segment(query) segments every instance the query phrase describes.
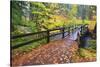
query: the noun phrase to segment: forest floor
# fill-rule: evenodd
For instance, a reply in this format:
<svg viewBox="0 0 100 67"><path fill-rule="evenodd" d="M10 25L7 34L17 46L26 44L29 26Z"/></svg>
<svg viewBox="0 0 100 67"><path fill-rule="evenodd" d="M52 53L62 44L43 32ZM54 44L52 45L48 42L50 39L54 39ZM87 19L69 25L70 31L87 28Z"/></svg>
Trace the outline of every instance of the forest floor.
<svg viewBox="0 0 100 67"><path fill-rule="evenodd" d="M83 48L79 49L78 47L78 43L75 41L67 39L60 39L62 40L53 41L45 45L44 45L32 50L31 52L21 55L17 55L13 57L12 58L12 64L13 66L28 65L34 65L49 64L55 64L70 63L85 62L96 61L96 53L87 49L81 49Z"/></svg>

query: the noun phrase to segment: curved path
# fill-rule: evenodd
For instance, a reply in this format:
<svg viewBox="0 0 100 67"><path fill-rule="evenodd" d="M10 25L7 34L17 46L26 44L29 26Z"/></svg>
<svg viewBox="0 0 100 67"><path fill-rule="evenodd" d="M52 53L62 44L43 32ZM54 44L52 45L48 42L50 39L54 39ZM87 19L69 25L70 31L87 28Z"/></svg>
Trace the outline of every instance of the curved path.
<svg viewBox="0 0 100 67"><path fill-rule="evenodd" d="M75 62L75 61L73 61L73 58L76 58L76 57L74 57L78 51L78 43L75 41L78 38L78 36L79 35L81 30L77 30L75 32L71 33L69 36L66 37L63 39L52 41L49 43L39 47L35 49L34 49L30 52L21 56L18 57L15 57L12 59L12 64L13 66L24 66L24 65L41 65L41 64L61 64L61 63L71 63L71 62ZM86 60L87 58L86 59L85 58L79 58L79 60L77 60L77 62L81 62L82 61L85 62L85 61L89 61L89 60ZM95 58L93 60L90 60L90 61L95 61ZM85 59L85 61L82 60ZM66 32L65 34L67 34ZM79 57L78 55L77 57ZM80 59L82 59L81 61ZM59 37L60 37L61 35Z"/></svg>
<svg viewBox="0 0 100 67"><path fill-rule="evenodd" d="M36 49L34 49L30 52L29 53L17 58L13 58L12 62L12 66L13 64L14 66L16 65L20 66L18 65L32 65L47 64L51 64L66 63L70 63L71 62L71 58L74 53L78 50L78 46L77 42L72 40L66 39L60 39L62 40L54 41L53 41L43 46L39 47Z"/></svg>

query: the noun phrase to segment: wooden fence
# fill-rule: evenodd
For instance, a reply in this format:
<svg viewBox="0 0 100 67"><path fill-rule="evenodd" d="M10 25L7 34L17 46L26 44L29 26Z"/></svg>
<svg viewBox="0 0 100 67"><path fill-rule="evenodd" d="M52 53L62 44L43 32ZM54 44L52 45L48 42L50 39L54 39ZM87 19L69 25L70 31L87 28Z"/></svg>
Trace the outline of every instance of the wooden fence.
<svg viewBox="0 0 100 67"><path fill-rule="evenodd" d="M72 25L74 26L64 27L53 29L49 29L45 31L38 32L25 34L17 35L11 36L11 45L14 45L10 47L13 49L26 45L27 45L34 42L40 41L42 39L46 38L48 44L51 40L50 39L50 38L55 36L58 35L60 35L57 37L61 36L61 38L65 38L67 36L72 32L77 29L81 29L81 34L85 33L83 32L86 31L86 25ZM20 38L25 38L29 41L21 42L23 43L13 44L12 41L16 39L22 39ZM51 32L56 31L58 30L60 32L53 33ZM32 38L32 40L28 40L27 38ZM66 34L67 33L69 34Z"/></svg>

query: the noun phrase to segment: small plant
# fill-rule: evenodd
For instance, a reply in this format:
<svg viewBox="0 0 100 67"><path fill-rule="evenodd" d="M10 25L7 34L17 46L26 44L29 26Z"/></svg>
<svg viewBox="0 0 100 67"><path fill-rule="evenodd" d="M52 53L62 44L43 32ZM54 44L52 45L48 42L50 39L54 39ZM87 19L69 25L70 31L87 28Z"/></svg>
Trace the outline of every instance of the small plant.
<svg viewBox="0 0 100 67"><path fill-rule="evenodd" d="M88 58L96 57L96 52L90 49L84 48L80 48L79 52L81 57Z"/></svg>
<svg viewBox="0 0 100 67"><path fill-rule="evenodd" d="M89 45L89 49L93 49L96 50L96 40L90 40L88 41Z"/></svg>

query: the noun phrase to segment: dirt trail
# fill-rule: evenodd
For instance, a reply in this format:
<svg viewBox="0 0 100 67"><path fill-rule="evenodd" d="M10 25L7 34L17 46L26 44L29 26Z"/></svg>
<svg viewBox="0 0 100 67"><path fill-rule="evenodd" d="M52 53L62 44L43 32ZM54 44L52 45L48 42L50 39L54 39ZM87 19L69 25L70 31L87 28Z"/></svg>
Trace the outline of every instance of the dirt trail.
<svg viewBox="0 0 100 67"><path fill-rule="evenodd" d="M57 64L66 63L70 63L71 61L72 54L73 56L78 49L78 45L77 42L72 40L66 39L60 39L62 40L53 41L43 46L39 47L36 49L34 49L30 52L20 57L16 57L18 58L14 57L12 60L12 64L13 66L28 65L33 65L48 64Z"/></svg>

